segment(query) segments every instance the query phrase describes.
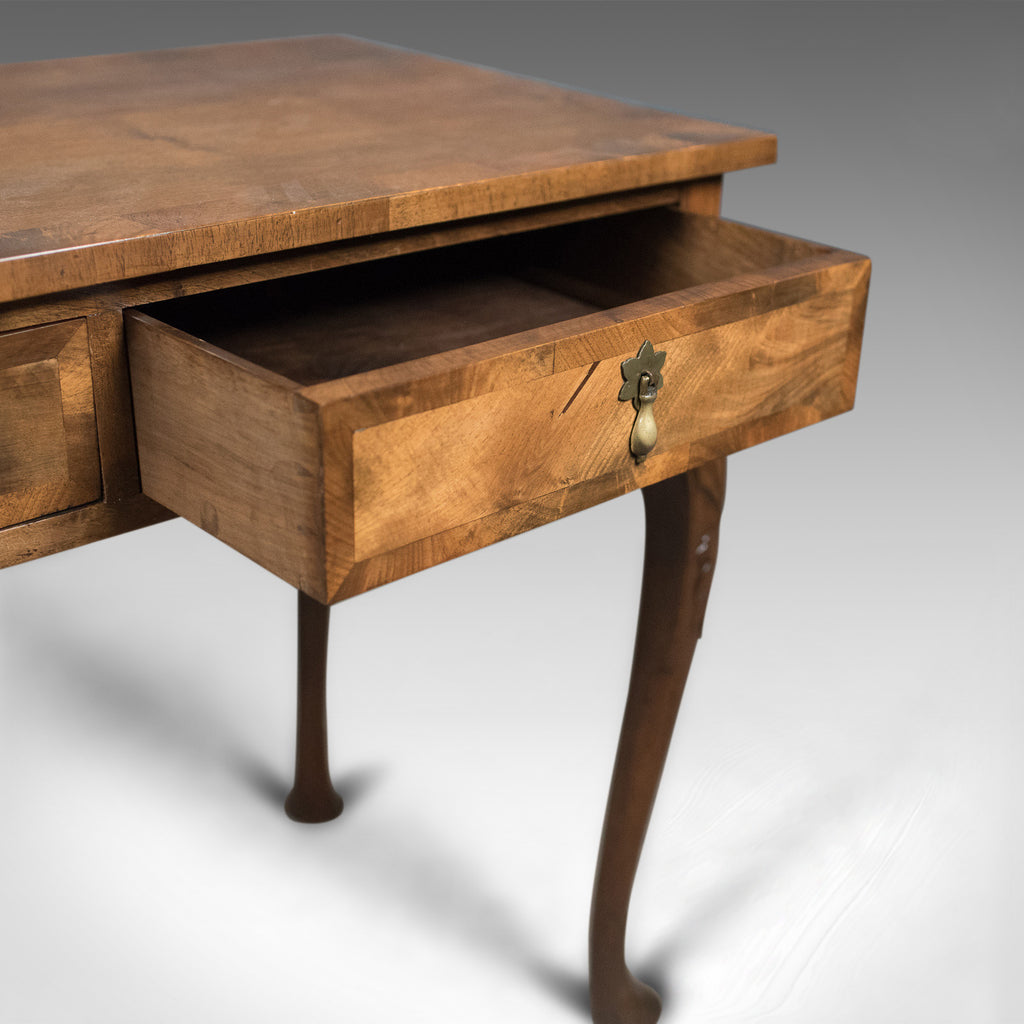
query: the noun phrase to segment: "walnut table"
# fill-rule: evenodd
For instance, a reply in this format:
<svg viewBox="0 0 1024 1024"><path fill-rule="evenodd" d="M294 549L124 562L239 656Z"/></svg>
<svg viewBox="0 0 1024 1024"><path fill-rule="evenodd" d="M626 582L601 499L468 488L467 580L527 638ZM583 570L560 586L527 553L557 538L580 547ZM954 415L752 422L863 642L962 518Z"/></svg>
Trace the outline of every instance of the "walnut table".
<svg viewBox="0 0 1024 1024"><path fill-rule="evenodd" d="M299 593L299 681L296 780L286 808L298 821L328 821L343 807L328 778L324 707L328 609L342 599L640 487L645 500L647 539L636 653L598 863L591 924L591 1009L598 1024L648 1024L660 1012L657 995L630 976L622 954L633 877L711 583L728 454L847 410L853 403L870 263L860 255L719 219L722 174L774 160L774 136L615 102L512 76L336 36L13 65L0 68L0 566L29 559L181 515L293 585Z"/></svg>

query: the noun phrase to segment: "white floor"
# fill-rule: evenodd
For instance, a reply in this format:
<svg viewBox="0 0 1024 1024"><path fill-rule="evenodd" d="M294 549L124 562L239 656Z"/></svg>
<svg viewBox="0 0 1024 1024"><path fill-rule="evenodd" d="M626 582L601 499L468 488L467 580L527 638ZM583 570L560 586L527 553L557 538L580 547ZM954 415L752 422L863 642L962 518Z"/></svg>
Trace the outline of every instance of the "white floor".
<svg viewBox="0 0 1024 1024"><path fill-rule="evenodd" d="M6 572L0 579L0 772L5 842L0 846L3 1024L336 1021L580 1021L589 884L624 684L637 589L639 502L630 497L335 608L331 676L333 760L350 805L338 822L316 828L289 823L278 809L291 766L292 592L181 521ZM1015 861L1023 838L1013 797L1023 761L1014 741L1022 705L1014 611L998 588L978 602L943 601L926 573L887 579L881 562L829 530L757 519L758 488L742 472L767 451L734 459L723 560L635 896L631 935L634 965L664 987L667 1021L1013 1022L1024 1018L1011 966L1021 950Z"/></svg>

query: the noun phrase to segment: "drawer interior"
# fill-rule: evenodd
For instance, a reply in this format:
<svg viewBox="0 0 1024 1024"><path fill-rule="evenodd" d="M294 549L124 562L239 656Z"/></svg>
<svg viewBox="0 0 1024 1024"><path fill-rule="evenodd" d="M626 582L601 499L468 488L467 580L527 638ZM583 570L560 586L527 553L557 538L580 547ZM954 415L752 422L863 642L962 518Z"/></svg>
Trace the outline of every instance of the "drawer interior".
<svg viewBox="0 0 1024 1024"><path fill-rule="evenodd" d="M143 310L156 319L304 386L321 383L560 322L665 293L722 280L828 251L825 247L714 218L655 209L406 255L152 304Z"/></svg>
<svg viewBox="0 0 1024 1024"><path fill-rule="evenodd" d="M124 314L143 491L319 600L333 602L595 503L848 409L852 404L869 265L863 257L739 224L664 207L433 249L158 303ZM632 457L629 440L637 410L622 398L623 364L648 340L671 366L657 399L658 448L640 464Z"/></svg>

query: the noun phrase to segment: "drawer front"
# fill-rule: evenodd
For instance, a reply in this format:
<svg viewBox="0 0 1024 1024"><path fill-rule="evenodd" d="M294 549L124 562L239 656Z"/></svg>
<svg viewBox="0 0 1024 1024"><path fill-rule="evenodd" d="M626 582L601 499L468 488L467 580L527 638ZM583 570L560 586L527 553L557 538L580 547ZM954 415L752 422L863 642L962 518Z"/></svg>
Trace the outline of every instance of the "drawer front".
<svg viewBox="0 0 1024 1024"><path fill-rule="evenodd" d="M353 439L355 560L359 562L588 481L620 474L645 482L660 469L702 461L689 458L690 448L738 428L748 428L752 437L760 424L779 414L803 413L808 423L848 408L853 394L844 395L854 293L829 294L682 337L665 337L673 332L673 310L639 331L635 323L621 324L615 332L629 347L612 357L557 372L539 379L357 431ZM665 356L662 385L651 408L658 433L654 449L640 465L630 451L630 437L636 414L632 401L619 401L623 362L636 354L642 340L654 339Z"/></svg>
<svg viewBox="0 0 1024 1024"><path fill-rule="evenodd" d="M0 335L0 528L99 500L102 492L86 320L78 319Z"/></svg>
<svg viewBox="0 0 1024 1024"><path fill-rule="evenodd" d="M590 269L559 258L553 262L567 294L590 296L587 315L317 383L303 384L201 339L194 315L187 331L138 310L126 313L143 491L320 600L335 601L843 411L853 405L870 263L863 257L710 218L683 218L667 214L656 222L665 235L653 271L657 284L683 280L682 289L603 309L602 295L622 294L615 261ZM631 451L630 436L636 414L632 401L621 401L622 365L647 342L664 355L663 382L652 407L659 439L642 462ZM288 345L290 319L260 341L264 351ZM353 323L350 309L327 330L328 347ZM639 254L650 237L648 221L633 220ZM309 330L294 328L296 343L310 344ZM367 336L383 321L370 319Z"/></svg>

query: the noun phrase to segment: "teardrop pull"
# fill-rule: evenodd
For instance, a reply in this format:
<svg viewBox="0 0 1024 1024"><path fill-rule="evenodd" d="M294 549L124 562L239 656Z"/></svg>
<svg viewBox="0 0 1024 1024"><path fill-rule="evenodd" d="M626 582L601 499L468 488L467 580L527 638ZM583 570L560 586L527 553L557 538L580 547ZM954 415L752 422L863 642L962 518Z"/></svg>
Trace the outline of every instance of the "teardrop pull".
<svg viewBox="0 0 1024 1024"><path fill-rule="evenodd" d="M656 445L658 433L653 411L653 405L663 381L661 371L668 353L655 351L649 340L645 340L636 357L625 360L620 367L624 381L618 396L620 401L631 400L637 412L632 427L629 440L630 451L637 463L641 463Z"/></svg>

